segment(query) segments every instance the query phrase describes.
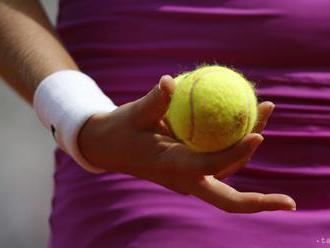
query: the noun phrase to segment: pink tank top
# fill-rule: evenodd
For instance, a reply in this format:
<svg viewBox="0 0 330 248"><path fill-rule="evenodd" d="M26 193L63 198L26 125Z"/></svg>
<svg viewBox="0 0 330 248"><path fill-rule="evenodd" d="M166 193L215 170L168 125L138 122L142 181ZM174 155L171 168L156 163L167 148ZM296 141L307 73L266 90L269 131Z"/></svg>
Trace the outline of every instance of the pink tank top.
<svg viewBox="0 0 330 248"><path fill-rule="evenodd" d="M329 238L330 208L330 152L330 2L324 0L306 1L268 0L209 0L203 1L123 0L60 0L57 29L66 47L84 72L95 78L101 88L118 105L135 100L144 95L155 85L163 74L176 74L185 70L190 70L200 63L217 63L235 67L256 83L259 100L270 100L276 103L276 109L264 134L265 140L249 165L237 174L227 179L230 184L242 191L255 191L267 193L286 193L295 198L299 212L266 212L248 215L228 214L192 196L183 196L153 183L120 173L88 174L60 150L56 150L54 195L50 220L51 230L49 246L62 248L71 247L207 247L235 248L278 247L297 247L301 248L320 247L325 238Z"/></svg>

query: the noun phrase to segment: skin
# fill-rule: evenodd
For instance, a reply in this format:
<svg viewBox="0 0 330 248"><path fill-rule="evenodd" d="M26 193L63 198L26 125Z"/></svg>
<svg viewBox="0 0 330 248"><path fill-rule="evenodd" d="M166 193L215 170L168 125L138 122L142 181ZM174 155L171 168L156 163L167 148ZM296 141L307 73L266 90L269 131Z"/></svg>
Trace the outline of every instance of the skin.
<svg viewBox="0 0 330 248"><path fill-rule="evenodd" d="M233 174L247 164L254 152L264 139L261 134L274 108L274 104L267 101L259 104L259 118L253 133L247 135L236 145L224 151L209 153L195 153L186 146L175 140L166 123L164 116L175 87L174 79L169 75L164 75L156 85L144 97L120 106L114 112L95 114L87 121L81 130L78 137L78 145L83 156L92 164L110 171L125 173L154 182L179 193L193 195L213 205L218 208L231 213L249 213L274 210L296 210L295 201L287 195L279 194L265 194L253 192L240 192L218 180ZM59 70L66 69L79 70L78 66L59 41L44 12L37 0L0 0L0 74L13 89L30 104L32 104L33 95L40 81L48 75Z"/></svg>

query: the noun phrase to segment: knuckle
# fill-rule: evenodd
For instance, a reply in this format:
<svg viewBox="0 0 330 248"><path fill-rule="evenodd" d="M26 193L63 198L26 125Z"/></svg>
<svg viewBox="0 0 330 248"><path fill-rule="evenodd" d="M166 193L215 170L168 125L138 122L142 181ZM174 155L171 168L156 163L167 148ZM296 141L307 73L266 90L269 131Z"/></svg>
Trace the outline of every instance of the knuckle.
<svg viewBox="0 0 330 248"><path fill-rule="evenodd" d="M264 201L264 194L258 194L255 198L255 200L254 200L257 207L261 209L265 207L263 205Z"/></svg>
<svg viewBox="0 0 330 248"><path fill-rule="evenodd" d="M229 193L229 195L231 202L231 208L228 210L232 213L240 213L244 212L243 210L244 206L244 202L242 200L240 196L240 193L234 189Z"/></svg>

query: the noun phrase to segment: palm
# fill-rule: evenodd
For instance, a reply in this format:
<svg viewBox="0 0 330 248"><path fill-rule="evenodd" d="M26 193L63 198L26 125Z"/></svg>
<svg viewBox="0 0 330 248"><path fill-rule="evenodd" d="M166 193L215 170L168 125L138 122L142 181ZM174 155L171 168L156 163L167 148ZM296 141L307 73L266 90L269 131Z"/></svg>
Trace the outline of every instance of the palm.
<svg viewBox="0 0 330 248"><path fill-rule="evenodd" d="M254 134L247 135L244 139L232 148L225 151L206 154L195 153L186 146L176 141L171 134L165 123L162 120L157 126L157 132L161 141L159 147L161 147L157 152L158 165L154 169L151 180L155 181L175 191L185 194L192 194L217 207L225 210L229 212L241 212L248 213L261 211L265 210L292 209L295 205L293 200L287 196L280 194L264 194L252 192L241 193L230 186L218 180L226 177L234 173L247 164L250 157L244 156L244 145ZM268 102L264 102L259 105L259 120L254 129L254 133L261 133L265 126L272 111L272 103ZM245 149L250 149L246 145Z"/></svg>

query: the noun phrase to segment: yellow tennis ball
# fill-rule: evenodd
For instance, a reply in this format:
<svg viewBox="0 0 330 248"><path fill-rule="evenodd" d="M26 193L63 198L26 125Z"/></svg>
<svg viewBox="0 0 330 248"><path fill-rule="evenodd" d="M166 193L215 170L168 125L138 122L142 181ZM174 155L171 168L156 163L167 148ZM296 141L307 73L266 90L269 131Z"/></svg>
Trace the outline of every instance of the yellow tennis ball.
<svg viewBox="0 0 330 248"><path fill-rule="evenodd" d="M215 65L204 65L191 72L186 72L175 77L176 88L171 98L171 101L166 116L167 121L176 137L197 152L209 152L222 150L231 146L241 139L247 134L251 132L257 119L257 101L255 91L253 85L240 74L228 68Z"/></svg>

